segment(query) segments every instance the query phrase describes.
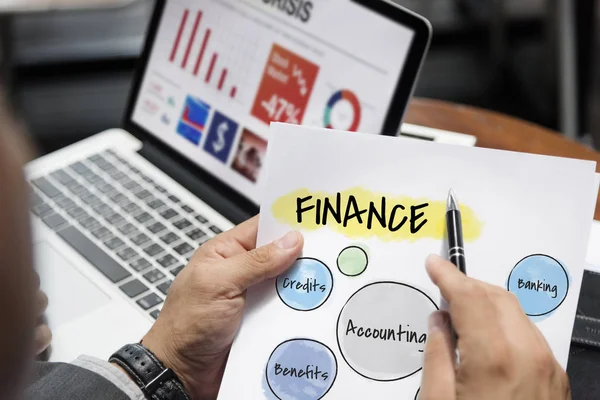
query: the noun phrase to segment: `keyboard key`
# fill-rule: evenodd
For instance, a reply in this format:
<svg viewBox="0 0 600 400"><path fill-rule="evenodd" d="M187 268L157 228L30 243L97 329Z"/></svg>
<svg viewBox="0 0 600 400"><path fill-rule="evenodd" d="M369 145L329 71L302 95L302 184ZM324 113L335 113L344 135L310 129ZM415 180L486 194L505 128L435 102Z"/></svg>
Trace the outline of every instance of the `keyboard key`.
<svg viewBox="0 0 600 400"><path fill-rule="evenodd" d="M106 221L110 223L112 225L116 225L124 221L124 217L117 213L116 213L112 212L114 213L109 213L109 214L105 216Z"/></svg>
<svg viewBox="0 0 600 400"><path fill-rule="evenodd" d="M160 215L164 218L168 220L173 218L179 215L177 212L172 209L169 208L161 213Z"/></svg>
<svg viewBox="0 0 600 400"><path fill-rule="evenodd" d="M82 221L86 220L91 216L86 212L84 210L84 212L77 216L76 219L77 221L81 223Z"/></svg>
<svg viewBox="0 0 600 400"><path fill-rule="evenodd" d="M62 170L59 170L54 172L50 175L59 182L64 185L68 185L70 183L74 180L69 174Z"/></svg>
<svg viewBox="0 0 600 400"><path fill-rule="evenodd" d="M147 212L143 212L135 217L135 218L138 222L143 223L147 222L153 218Z"/></svg>
<svg viewBox="0 0 600 400"><path fill-rule="evenodd" d="M84 188L77 192L76 194L80 199L85 197L91 194L91 193L88 189L84 187Z"/></svg>
<svg viewBox="0 0 600 400"><path fill-rule="evenodd" d="M136 168L132 166L131 165L130 169L133 173L138 174L140 173L139 169Z"/></svg>
<svg viewBox="0 0 600 400"><path fill-rule="evenodd" d="M85 229L90 230L95 229L100 226L100 223L93 217L88 217L87 219L80 221L80 223Z"/></svg>
<svg viewBox="0 0 600 400"><path fill-rule="evenodd" d="M105 194L108 193L113 192L111 191L115 190L114 186L113 186L110 184L105 184L105 185L98 187L98 189L100 192Z"/></svg>
<svg viewBox="0 0 600 400"><path fill-rule="evenodd" d="M139 187L141 187L138 183L134 181L131 181L123 185L125 188L131 191L133 191L137 189Z"/></svg>
<svg viewBox="0 0 600 400"><path fill-rule="evenodd" d="M168 197L172 202L176 203L179 203L180 201L181 200L177 197L173 195L171 195Z"/></svg>
<svg viewBox="0 0 600 400"><path fill-rule="evenodd" d="M196 241L203 238L207 236L207 233L202 230L197 228L187 233L187 236L191 239L195 241Z"/></svg>
<svg viewBox="0 0 600 400"><path fill-rule="evenodd" d="M157 309L157 310L152 311L150 314L155 320L157 319L160 313L160 310Z"/></svg>
<svg viewBox="0 0 600 400"><path fill-rule="evenodd" d="M161 240L167 244L170 244L180 240L180 237L174 233L173 232L169 232L168 234L162 236L161 239Z"/></svg>
<svg viewBox="0 0 600 400"><path fill-rule="evenodd" d="M121 286L120 287L121 290L131 298L137 297L139 295L147 291L148 289L143 283L136 279L134 280L129 282Z"/></svg>
<svg viewBox="0 0 600 400"><path fill-rule="evenodd" d="M157 191L161 193L165 193L168 191L165 188L157 184L154 186Z"/></svg>
<svg viewBox="0 0 600 400"><path fill-rule="evenodd" d="M99 176L93 172L90 171L90 172L83 175L84 177L89 183L94 184L100 180L102 179Z"/></svg>
<svg viewBox="0 0 600 400"><path fill-rule="evenodd" d="M128 203L121 204L121 208L129 214L132 214L142 209L141 208L141 207L136 204L131 202L126 202Z"/></svg>
<svg viewBox="0 0 600 400"><path fill-rule="evenodd" d="M167 228L162 224L163 223L157 222L147 227L149 231L155 234L156 234L162 231Z"/></svg>
<svg viewBox="0 0 600 400"><path fill-rule="evenodd" d="M96 154L89 157L88 160L96 164L101 162L105 162L105 160L101 155L97 154Z"/></svg>
<svg viewBox="0 0 600 400"><path fill-rule="evenodd" d="M37 194L31 190L30 195L30 207L34 207L39 205L43 203L44 202L42 198Z"/></svg>
<svg viewBox="0 0 600 400"><path fill-rule="evenodd" d="M112 233L105 227L102 226L92 231L92 235L97 238L100 239Z"/></svg>
<svg viewBox="0 0 600 400"><path fill-rule="evenodd" d="M185 229L191 226L192 224L188 220L184 219L172 223L177 228L181 230Z"/></svg>
<svg viewBox="0 0 600 400"><path fill-rule="evenodd" d="M117 254L122 260L127 261L137 256L137 252L131 248L127 247L117 252Z"/></svg>
<svg viewBox="0 0 600 400"><path fill-rule="evenodd" d="M137 230L135 226L129 223L127 223L118 228L119 232L120 232L125 235L129 235L135 232L137 232Z"/></svg>
<svg viewBox="0 0 600 400"><path fill-rule="evenodd" d="M175 276L176 276L182 271L185 266L183 265L181 265L169 271L174 275Z"/></svg>
<svg viewBox="0 0 600 400"><path fill-rule="evenodd" d="M113 194L108 197L115 203L120 203L124 201L128 200L128 199L124 194L117 192Z"/></svg>
<svg viewBox="0 0 600 400"><path fill-rule="evenodd" d="M109 173L113 179L118 180L124 179L127 176L120 171L115 169L115 170L110 171Z"/></svg>
<svg viewBox="0 0 600 400"><path fill-rule="evenodd" d="M201 223L204 224L208 222L208 220L203 216L199 214L195 216L195 219Z"/></svg>
<svg viewBox="0 0 600 400"><path fill-rule="evenodd" d="M146 182L152 184L153 182L153 180L147 176L143 175L141 175L142 179Z"/></svg>
<svg viewBox="0 0 600 400"><path fill-rule="evenodd" d="M172 280L168 280L157 286L157 287L163 294L167 295L169 289L172 283Z"/></svg>
<svg viewBox="0 0 600 400"><path fill-rule="evenodd" d="M192 213L195 211L192 208L187 205L181 205L182 209L188 213Z"/></svg>
<svg viewBox="0 0 600 400"><path fill-rule="evenodd" d="M96 195L92 194L89 195L84 197L83 196L82 200L85 204L90 205L96 204L101 201Z"/></svg>
<svg viewBox="0 0 600 400"><path fill-rule="evenodd" d="M82 174L90 170L89 169L89 168L82 163L80 162L76 162L70 166L71 168L72 169L79 174Z"/></svg>
<svg viewBox="0 0 600 400"><path fill-rule="evenodd" d="M184 255L193 250L193 247L187 243L185 242L175 247L174 248L174 249L178 254L183 255Z"/></svg>
<svg viewBox="0 0 600 400"><path fill-rule="evenodd" d="M42 218L52 213L53 213L52 207L45 203L43 203L39 205L32 208L31 211L36 215Z"/></svg>
<svg viewBox="0 0 600 400"><path fill-rule="evenodd" d="M47 196L51 198L53 198L61 194L61 192L51 183L45 178L41 178L34 180L32 183L39 189Z"/></svg>
<svg viewBox="0 0 600 400"><path fill-rule="evenodd" d="M210 226L209 229L216 234L218 234L222 233L222 230L217 227L213 225L214 226Z"/></svg>
<svg viewBox="0 0 600 400"><path fill-rule="evenodd" d="M148 272L143 275L143 276L148 282L153 283L154 283L164 278L165 276L162 272L156 269L153 270Z"/></svg>
<svg viewBox="0 0 600 400"><path fill-rule="evenodd" d="M66 210L71 208L75 206L76 204L73 200L67 197L65 197L58 200L55 200L59 207L60 207Z"/></svg>
<svg viewBox="0 0 600 400"><path fill-rule="evenodd" d="M92 206L92 208L96 213L104 215L105 214L108 212L112 212L112 208L107 205L107 204L103 202L100 202Z"/></svg>
<svg viewBox="0 0 600 400"><path fill-rule="evenodd" d="M94 181L94 186L98 189L103 187L107 185L107 183L104 179L100 178L95 182Z"/></svg>
<svg viewBox="0 0 600 400"><path fill-rule="evenodd" d="M130 276L130 273L115 261L96 245L75 228L71 226L57 233L96 268L114 283L118 282Z"/></svg>
<svg viewBox="0 0 600 400"><path fill-rule="evenodd" d="M169 254L157 260L159 264L165 268L168 268L174 265L178 262L176 258Z"/></svg>
<svg viewBox="0 0 600 400"><path fill-rule="evenodd" d="M111 237L107 237L103 242L109 249L114 250L126 244L125 243L122 239L112 236Z"/></svg>
<svg viewBox="0 0 600 400"><path fill-rule="evenodd" d="M142 200L152 195L151 194L148 190L143 190L138 192L134 195L138 198Z"/></svg>
<svg viewBox="0 0 600 400"><path fill-rule="evenodd" d="M100 169L106 172L109 172L116 169L116 168L114 165L107 161L107 162L98 165L98 166Z"/></svg>
<svg viewBox="0 0 600 400"><path fill-rule="evenodd" d="M140 233L140 234L132 238L131 239L132 242L137 245L140 246L144 244L150 240L150 238L146 235L142 233Z"/></svg>
<svg viewBox="0 0 600 400"><path fill-rule="evenodd" d="M153 293L150 294L137 301L137 304L141 306L144 310L147 310L161 303L162 299L157 295Z"/></svg>
<svg viewBox="0 0 600 400"><path fill-rule="evenodd" d="M152 201L147 204L153 209L157 209L165 205L165 204L162 200L156 199Z"/></svg>
<svg viewBox="0 0 600 400"><path fill-rule="evenodd" d="M156 255L161 253L165 250L159 245L157 244L153 244L144 249L145 252L152 257L156 256Z"/></svg>
<svg viewBox="0 0 600 400"><path fill-rule="evenodd" d="M130 263L131 267L138 272L139 272L151 266L150 262L143 258L139 258L139 259Z"/></svg>
<svg viewBox="0 0 600 400"><path fill-rule="evenodd" d="M58 214L50 214L42 218L43 222L49 227L54 230L66 224L67 224L67 222L63 217Z"/></svg>

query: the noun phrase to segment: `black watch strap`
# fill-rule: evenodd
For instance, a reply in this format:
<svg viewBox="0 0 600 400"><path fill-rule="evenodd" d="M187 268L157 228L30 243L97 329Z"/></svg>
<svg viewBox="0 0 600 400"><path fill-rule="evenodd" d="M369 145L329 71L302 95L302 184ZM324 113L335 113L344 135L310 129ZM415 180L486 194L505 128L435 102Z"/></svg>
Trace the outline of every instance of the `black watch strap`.
<svg viewBox="0 0 600 400"><path fill-rule="evenodd" d="M183 385L174 372L162 364L153 353L142 345L137 343L124 346L110 357L108 361L118 365L126 371L143 392L147 399L156 400L189 400L190 398L186 393Z"/></svg>

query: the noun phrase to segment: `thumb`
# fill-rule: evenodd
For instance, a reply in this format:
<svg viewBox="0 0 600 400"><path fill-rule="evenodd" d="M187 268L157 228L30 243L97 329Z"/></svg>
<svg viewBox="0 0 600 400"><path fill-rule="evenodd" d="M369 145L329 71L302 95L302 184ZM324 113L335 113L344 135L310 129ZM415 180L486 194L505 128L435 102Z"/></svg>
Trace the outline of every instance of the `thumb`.
<svg viewBox="0 0 600 400"><path fill-rule="evenodd" d="M449 315L445 312L439 311L433 313L429 319L429 330L425 349L422 381L421 390L419 396L419 400L452 400L456 398L455 385L455 353L449 321Z"/></svg>
<svg viewBox="0 0 600 400"><path fill-rule="evenodd" d="M224 267L227 271L227 279L238 286L242 292L254 285L277 276L284 272L292 265L299 255L302 250L304 242L302 235L298 232L292 231L274 242L256 249L238 255L227 260L228 265Z"/></svg>

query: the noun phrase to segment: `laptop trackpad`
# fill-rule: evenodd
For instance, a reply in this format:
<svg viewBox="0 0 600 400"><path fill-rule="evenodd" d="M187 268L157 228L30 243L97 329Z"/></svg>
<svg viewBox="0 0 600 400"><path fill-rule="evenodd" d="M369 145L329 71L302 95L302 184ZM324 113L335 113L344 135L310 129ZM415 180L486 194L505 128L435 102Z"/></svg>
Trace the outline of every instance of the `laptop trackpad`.
<svg viewBox="0 0 600 400"><path fill-rule="evenodd" d="M49 305L46 313L49 325L53 329L80 317L110 302L110 298L75 268L51 246L45 242L37 242L35 246L35 256L36 268L41 280L41 288L47 295L49 299Z"/></svg>

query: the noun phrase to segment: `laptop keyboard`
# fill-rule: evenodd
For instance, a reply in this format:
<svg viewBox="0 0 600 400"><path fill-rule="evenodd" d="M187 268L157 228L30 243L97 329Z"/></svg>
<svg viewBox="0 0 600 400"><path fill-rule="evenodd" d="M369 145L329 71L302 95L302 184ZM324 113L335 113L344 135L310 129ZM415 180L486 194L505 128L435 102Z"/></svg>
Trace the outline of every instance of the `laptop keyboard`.
<svg viewBox="0 0 600 400"><path fill-rule="evenodd" d="M155 181L144 174L112 150L107 150L32 181L32 197L31 212L37 216L54 231L146 312L156 319L173 280L182 270L198 247L222 230Z"/></svg>

